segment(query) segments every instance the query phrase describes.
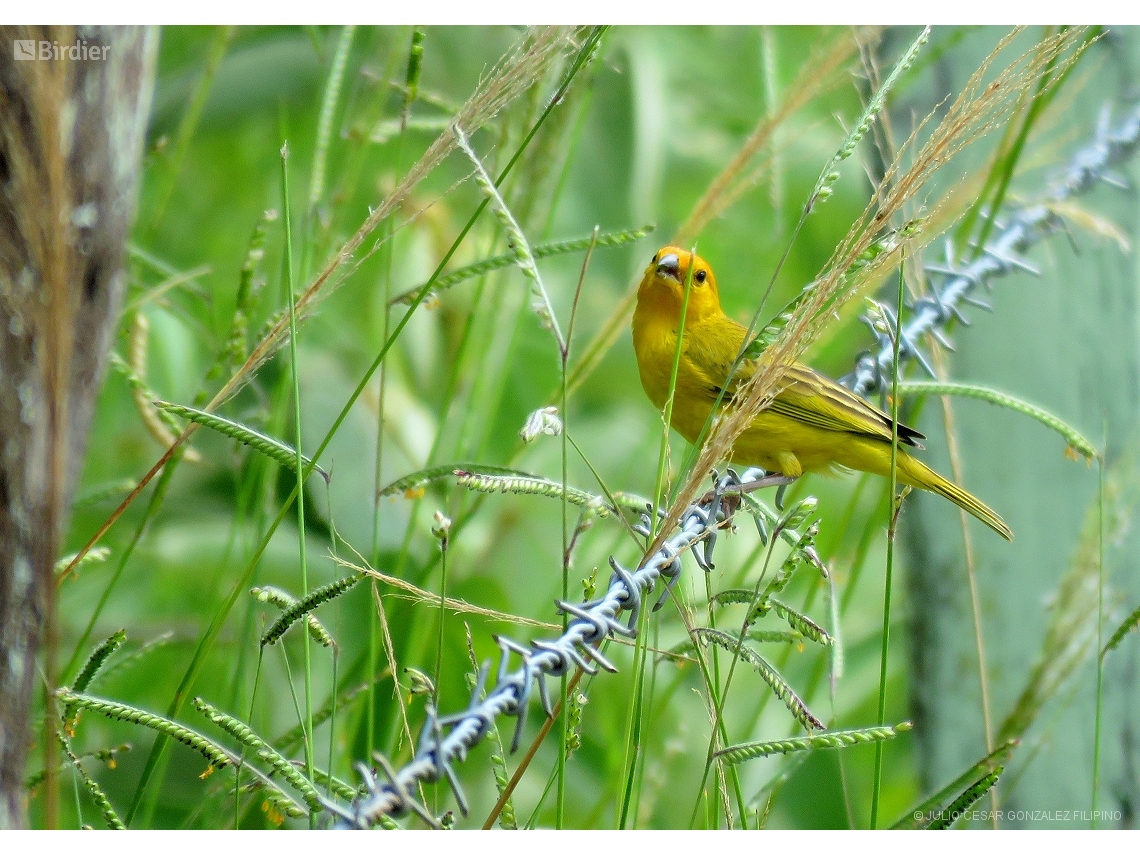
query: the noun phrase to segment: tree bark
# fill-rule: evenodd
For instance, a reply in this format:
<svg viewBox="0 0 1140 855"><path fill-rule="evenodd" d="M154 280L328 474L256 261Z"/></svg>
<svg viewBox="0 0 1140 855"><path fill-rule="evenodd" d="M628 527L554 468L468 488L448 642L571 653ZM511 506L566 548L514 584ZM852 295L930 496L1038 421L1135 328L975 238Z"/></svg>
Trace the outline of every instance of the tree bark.
<svg viewBox="0 0 1140 855"><path fill-rule="evenodd" d="M32 734L30 715L38 651L46 644L44 679L55 689L52 643L54 620L54 564L68 518L73 489L82 468L86 437L124 287L124 247L133 218L140 159L151 92L156 35L149 29L93 27L0 27L0 828L26 827L25 763ZM45 822L51 825L54 800L49 787Z"/></svg>

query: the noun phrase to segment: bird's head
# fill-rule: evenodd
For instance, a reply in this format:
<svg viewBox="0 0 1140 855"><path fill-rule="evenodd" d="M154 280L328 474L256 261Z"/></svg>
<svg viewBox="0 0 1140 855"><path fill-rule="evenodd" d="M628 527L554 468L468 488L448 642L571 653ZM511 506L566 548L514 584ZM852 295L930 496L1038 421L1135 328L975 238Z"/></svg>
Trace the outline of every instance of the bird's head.
<svg viewBox="0 0 1140 855"><path fill-rule="evenodd" d="M722 313L716 281L710 265L701 257L675 246L666 246L657 252L646 269L638 291L638 305L640 309L660 312L674 319L679 319L691 266L692 270L686 324Z"/></svg>

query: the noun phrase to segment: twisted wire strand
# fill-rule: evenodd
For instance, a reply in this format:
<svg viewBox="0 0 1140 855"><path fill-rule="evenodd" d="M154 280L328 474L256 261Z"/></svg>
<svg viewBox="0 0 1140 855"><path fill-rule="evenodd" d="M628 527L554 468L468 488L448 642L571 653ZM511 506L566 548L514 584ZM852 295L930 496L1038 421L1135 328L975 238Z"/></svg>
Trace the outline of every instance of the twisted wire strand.
<svg viewBox="0 0 1140 855"><path fill-rule="evenodd" d="M952 246L948 241L945 264L927 266L927 271L945 277L942 284L914 302L912 318L901 328L899 360L916 360L933 378L936 374L918 343L927 332L949 348L945 330L954 318L968 326L961 304L965 303L987 310L992 308L973 294L980 284L992 290L992 280L1016 269L1038 274L1036 268L1021 256L1027 249L1064 226L1064 220L1051 210L1055 204L1085 192L1101 181L1116 187L1128 187L1127 180L1113 171L1113 167L1132 157L1140 145L1140 106L1139 102L1130 107L1123 120L1113 128L1107 108L1102 114L1093 141L1078 151L1071 159L1067 168L1051 184L1042 202L1015 209L1005 221L994 221L997 232L974 261L960 266L954 257ZM864 314L863 319L871 328L876 338L877 352L865 352L858 358L854 371L840 381L853 391L865 397L884 388L893 371L894 350L893 333L898 323L886 308L886 325Z"/></svg>
<svg viewBox="0 0 1140 855"><path fill-rule="evenodd" d="M667 584L652 610L659 608L682 572L681 553L706 541L698 561L704 567L711 559L711 544L716 527L726 519L724 496L755 487L732 471L716 480L716 487L687 509L677 532L632 572L611 557L612 575L605 595L589 602L574 604L556 600L558 608L573 618L563 635L551 641L532 641L528 647L502 636L496 637L501 653L496 684L483 700L479 700L490 668L485 664L480 673L467 710L442 718L430 704L414 758L397 772L378 754L375 758L389 780L380 783L365 764L357 764L367 792L348 807L324 799L324 806L338 818L337 828L369 829L383 818L412 811L434 826L434 818L411 794L417 783L447 779L462 813L467 813L467 802L453 767L487 734L493 720L502 714L518 717L510 751L516 751L524 727L529 701L536 685L546 715L554 713L545 680L560 677L576 666L591 675L600 667L613 673L617 669L597 648L613 634L634 638L645 595L651 593L660 578ZM634 530L649 536L648 514ZM512 655L522 658L522 665L512 672L508 671ZM622 611L631 612L626 623L617 620Z"/></svg>

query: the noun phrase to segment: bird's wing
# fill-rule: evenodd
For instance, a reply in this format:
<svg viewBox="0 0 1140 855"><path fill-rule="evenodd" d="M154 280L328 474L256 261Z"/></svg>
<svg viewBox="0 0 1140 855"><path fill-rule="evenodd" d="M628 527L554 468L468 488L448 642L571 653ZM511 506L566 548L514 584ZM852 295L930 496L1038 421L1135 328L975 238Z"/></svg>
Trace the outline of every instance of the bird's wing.
<svg viewBox="0 0 1140 855"><path fill-rule="evenodd" d="M868 435L890 442L892 434L890 417L860 397L834 381L800 363L796 363L788 368L781 383L784 387L769 406L771 411L823 429ZM898 427L899 441L904 444L919 447L917 440L925 438L921 433L900 423Z"/></svg>
<svg viewBox="0 0 1140 855"><path fill-rule="evenodd" d="M769 411L826 430L868 435L890 442L892 434L890 417L860 397L834 381L798 362L788 368L780 382L783 388L769 406ZM729 400L755 374L756 361L745 360L727 383L724 400ZM917 440L926 438L920 432L900 423L898 433L900 443L921 448ZM709 372L715 375L710 396L719 396L730 367L730 363Z"/></svg>

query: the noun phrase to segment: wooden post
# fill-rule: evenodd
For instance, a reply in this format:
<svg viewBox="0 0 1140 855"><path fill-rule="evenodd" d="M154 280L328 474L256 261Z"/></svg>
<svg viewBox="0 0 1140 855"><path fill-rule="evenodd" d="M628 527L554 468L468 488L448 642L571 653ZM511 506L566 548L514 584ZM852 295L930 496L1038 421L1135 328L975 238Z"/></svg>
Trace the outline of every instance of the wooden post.
<svg viewBox="0 0 1140 855"><path fill-rule="evenodd" d="M43 676L55 690L53 565L66 527L74 487L81 470L88 430L124 288L124 248L133 219L141 153L152 86L156 36L150 29L95 27L0 27L0 828L26 827L25 763L32 734L30 716L39 650L45 649ZM49 701L42 739L48 771L45 824L54 825L56 744L53 706Z"/></svg>

